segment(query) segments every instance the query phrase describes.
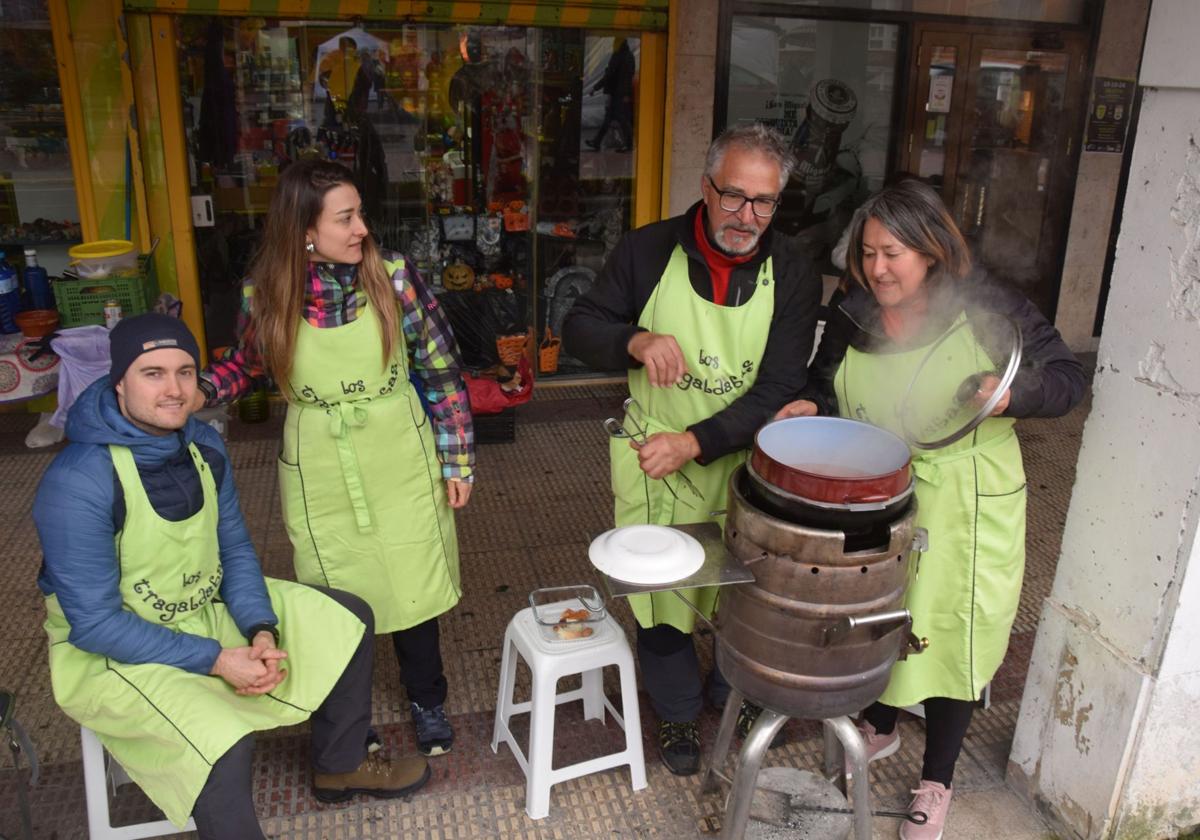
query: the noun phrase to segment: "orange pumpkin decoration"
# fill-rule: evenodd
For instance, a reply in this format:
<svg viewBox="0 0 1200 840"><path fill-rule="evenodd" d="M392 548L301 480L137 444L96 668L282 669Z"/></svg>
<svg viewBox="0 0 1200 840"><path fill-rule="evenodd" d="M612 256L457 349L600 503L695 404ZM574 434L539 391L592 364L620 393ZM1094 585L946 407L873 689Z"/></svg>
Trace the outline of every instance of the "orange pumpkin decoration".
<svg viewBox="0 0 1200 840"><path fill-rule="evenodd" d="M461 262L450 263L444 270L442 277L442 284L447 290L456 291L465 291L473 288L475 279L475 273L469 265Z"/></svg>
<svg viewBox="0 0 1200 840"><path fill-rule="evenodd" d="M503 274L492 274L492 280L495 288L499 290L507 290L513 288L514 280L511 275Z"/></svg>

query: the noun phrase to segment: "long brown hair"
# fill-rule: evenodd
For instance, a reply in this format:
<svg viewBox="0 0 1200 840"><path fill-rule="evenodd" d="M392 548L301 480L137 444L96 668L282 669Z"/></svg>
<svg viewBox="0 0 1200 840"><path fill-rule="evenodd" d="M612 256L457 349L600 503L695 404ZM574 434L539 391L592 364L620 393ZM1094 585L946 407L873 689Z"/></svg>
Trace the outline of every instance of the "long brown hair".
<svg viewBox="0 0 1200 840"><path fill-rule="evenodd" d="M259 349L272 376L281 387L287 381L292 365L297 332L302 314L309 264L308 254L305 248L307 231L316 225L323 209L326 194L338 185L357 187L348 169L336 163L318 159L305 159L292 164L282 174L269 206L264 232L249 271L254 287L251 303L251 317ZM398 328L398 317L394 292L379 249L369 233L362 243L362 260L357 272L360 289L365 292L379 319L382 339L382 363L385 368L392 356Z"/></svg>
<svg viewBox="0 0 1200 840"><path fill-rule="evenodd" d="M857 282L868 288L863 265L863 232L867 219L874 218L907 247L934 261L926 276L926 282L935 285L948 280L952 281L964 279L971 270L971 259L967 245L937 192L927 184L910 178L891 185L869 198L856 211L852 220L847 252L847 269Z"/></svg>

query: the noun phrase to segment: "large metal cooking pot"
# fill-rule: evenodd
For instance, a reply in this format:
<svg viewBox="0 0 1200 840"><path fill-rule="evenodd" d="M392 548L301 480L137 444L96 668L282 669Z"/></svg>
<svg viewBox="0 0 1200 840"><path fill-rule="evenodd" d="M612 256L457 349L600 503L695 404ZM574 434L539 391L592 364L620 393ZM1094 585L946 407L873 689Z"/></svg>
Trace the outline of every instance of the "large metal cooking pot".
<svg viewBox="0 0 1200 840"><path fill-rule="evenodd" d="M750 461L756 475L775 487L797 497L812 501L842 505L890 502L909 490L911 453L907 444L891 432L860 421L835 417L796 417L770 422L758 431Z"/></svg>
<svg viewBox="0 0 1200 840"><path fill-rule="evenodd" d="M887 527L885 543L864 551L846 551L842 532L791 523L758 509L746 496L746 468L739 468L729 480L725 546L754 573L755 581L723 590L716 619L716 659L726 679L746 696L779 713L795 717L823 719L857 712L878 698L886 687L893 664L912 640L910 615L903 608L916 520L915 500Z"/></svg>

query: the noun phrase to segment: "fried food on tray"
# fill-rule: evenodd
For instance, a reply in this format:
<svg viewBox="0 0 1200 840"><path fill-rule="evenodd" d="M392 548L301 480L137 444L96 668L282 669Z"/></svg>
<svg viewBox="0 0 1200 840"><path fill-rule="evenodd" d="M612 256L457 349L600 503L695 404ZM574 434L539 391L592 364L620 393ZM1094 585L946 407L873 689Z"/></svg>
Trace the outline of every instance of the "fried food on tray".
<svg viewBox="0 0 1200 840"><path fill-rule="evenodd" d="M570 623L561 623L554 626L554 631L559 639L568 640L585 638L593 635L594 631L592 627L578 624L578 621Z"/></svg>

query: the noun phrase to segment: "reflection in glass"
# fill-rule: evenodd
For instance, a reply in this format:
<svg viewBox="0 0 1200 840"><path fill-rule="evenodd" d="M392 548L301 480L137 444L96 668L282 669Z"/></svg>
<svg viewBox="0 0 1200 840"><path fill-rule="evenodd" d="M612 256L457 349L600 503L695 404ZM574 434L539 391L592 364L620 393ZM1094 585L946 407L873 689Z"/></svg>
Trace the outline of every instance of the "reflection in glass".
<svg viewBox="0 0 1200 840"><path fill-rule="evenodd" d="M798 163L774 223L776 228L795 237L815 260L826 257L841 235L854 210L869 194L882 186L887 169L887 152L892 130L891 119L898 27L893 25L735 15L732 28L727 124L756 120L772 125L791 139Z"/></svg>

